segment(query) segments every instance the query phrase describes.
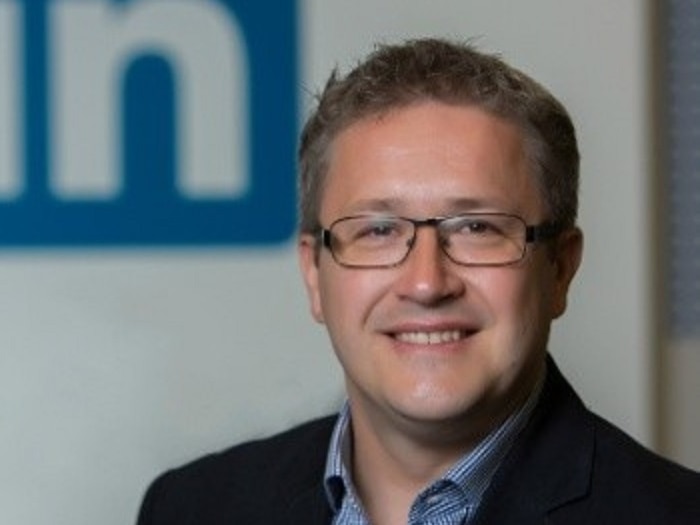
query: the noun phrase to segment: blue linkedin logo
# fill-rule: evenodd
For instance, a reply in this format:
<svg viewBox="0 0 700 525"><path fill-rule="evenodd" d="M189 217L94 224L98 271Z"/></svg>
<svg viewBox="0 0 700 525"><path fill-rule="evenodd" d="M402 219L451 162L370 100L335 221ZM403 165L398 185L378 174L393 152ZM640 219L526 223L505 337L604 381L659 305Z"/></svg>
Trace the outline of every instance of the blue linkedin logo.
<svg viewBox="0 0 700 525"><path fill-rule="evenodd" d="M273 244L288 239L294 231L295 211L294 151L297 122L297 14L294 0L3 0L0 4L0 246L175 245Z"/></svg>

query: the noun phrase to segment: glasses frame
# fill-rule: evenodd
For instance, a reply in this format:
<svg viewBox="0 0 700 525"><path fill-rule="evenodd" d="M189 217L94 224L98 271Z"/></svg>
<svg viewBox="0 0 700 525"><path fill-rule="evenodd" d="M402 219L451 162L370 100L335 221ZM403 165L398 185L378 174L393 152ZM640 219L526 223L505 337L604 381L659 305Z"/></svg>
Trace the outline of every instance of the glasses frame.
<svg viewBox="0 0 700 525"><path fill-rule="evenodd" d="M500 212L471 212L452 215L431 217L419 219L395 215L384 215L362 214L347 216L336 219L326 228L320 226L318 234L321 245L329 251L334 261L342 267L354 269L376 269L393 268L402 264L408 257L414 247L419 227L434 227L439 233L439 227L444 221L464 217L506 217L518 220L523 224L525 235L523 248L519 257L509 261L494 263L467 263L456 260L448 252L445 243L440 242L440 248L447 258L455 264L466 267L499 267L513 265L523 260L527 252L527 245L546 241L556 238L563 230L562 226L554 222L548 221L537 224L528 224L520 215ZM402 258L395 263L369 265L349 263L339 260L332 246L332 229L337 224L348 220L375 217L376 218L399 219L413 224L413 234L408 243L406 252Z"/></svg>

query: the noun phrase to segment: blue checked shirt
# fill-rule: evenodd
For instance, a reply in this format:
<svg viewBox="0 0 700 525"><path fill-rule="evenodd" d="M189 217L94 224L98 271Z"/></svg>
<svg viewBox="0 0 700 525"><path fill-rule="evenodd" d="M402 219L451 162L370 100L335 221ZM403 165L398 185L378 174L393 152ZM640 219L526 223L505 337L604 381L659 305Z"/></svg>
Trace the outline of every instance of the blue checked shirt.
<svg viewBox="0 0 700 525"><path fill-rule="evenodd" d="M464 456L441 477L433 482L416 497L409 511L408 525L466 525L470 523L495 472L520 432L526 424L537 402L543 383L541 379L524 405L484 439L476 448ZM333 525L371 525L355 490L348 465L351 465L351 435L349 428L351 417L347 402L341 411L332 435L324 477L326 493L334 514Z"/></svg>

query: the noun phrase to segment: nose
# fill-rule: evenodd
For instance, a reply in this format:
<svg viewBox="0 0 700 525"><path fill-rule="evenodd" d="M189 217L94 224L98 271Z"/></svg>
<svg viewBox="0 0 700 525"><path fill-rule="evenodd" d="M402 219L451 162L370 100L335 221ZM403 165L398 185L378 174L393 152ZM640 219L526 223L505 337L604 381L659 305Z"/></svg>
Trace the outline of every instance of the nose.
<svg viewBox="0 0 700 525"><path fill-rule="evenodd" d="M419 228L414 239L414 244L406 259L398 268L400 275L395 284L397 293L400 298L428 306L435 305L460 296L465 291L465 283L454 271L454 264L450 261L440 245L439 235L434 228Z"/></svg>

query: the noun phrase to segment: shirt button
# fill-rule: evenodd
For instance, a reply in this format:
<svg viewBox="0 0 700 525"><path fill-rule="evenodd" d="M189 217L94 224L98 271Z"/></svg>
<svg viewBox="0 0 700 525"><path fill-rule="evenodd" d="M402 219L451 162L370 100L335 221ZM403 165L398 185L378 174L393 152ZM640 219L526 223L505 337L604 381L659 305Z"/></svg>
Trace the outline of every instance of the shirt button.
<svg viewBox="0 0 700 525"><path fill-rule="evenodd" d="M443 500L443 496L439 495L433 495L428 497L426 501L428 505L435 505L440 504Z"/></svg>

